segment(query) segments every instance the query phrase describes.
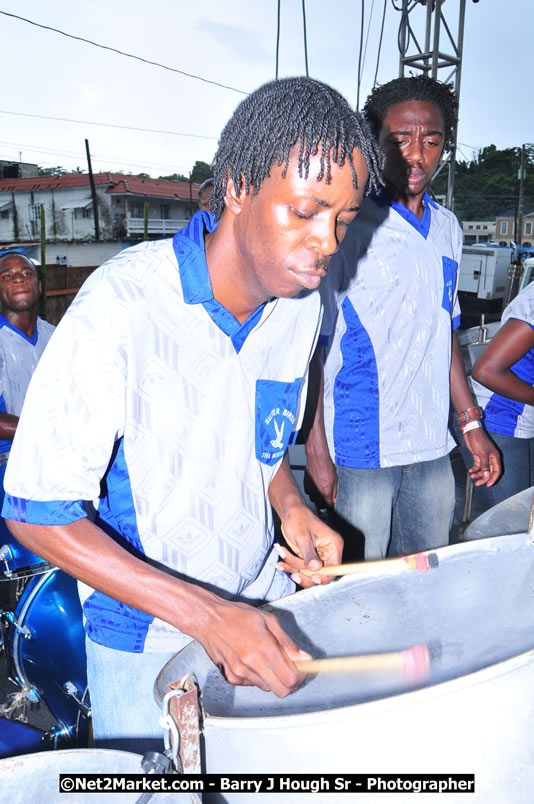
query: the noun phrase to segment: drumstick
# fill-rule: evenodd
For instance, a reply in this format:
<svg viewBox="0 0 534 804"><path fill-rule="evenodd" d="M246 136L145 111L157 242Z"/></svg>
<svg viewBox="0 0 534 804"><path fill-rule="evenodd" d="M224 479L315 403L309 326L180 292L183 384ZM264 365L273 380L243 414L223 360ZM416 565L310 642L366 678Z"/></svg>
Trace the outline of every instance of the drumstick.
<svg viewBox="0 0 534 804"><path fill-rule="evenodd" d="M408 649L395 652L302 660L296 662L297 669L305 673L334 672L344 672L373 674L388 673L398 674L410 681L419 682L423 681L429 676L431 654L427 645L418 645Z"/></svg>
<svg viewBox="0 0 534 804"><path fill-rule="evenodd" d="M362 576L379 574L394 575L409 570L427 571L439 566L439 559L436 553L419 553L411 555L390 559L329 566L324 566L316 570L306 568L298 570L300 574L308 576L327 576L331 577L357 574Z"/></svg>

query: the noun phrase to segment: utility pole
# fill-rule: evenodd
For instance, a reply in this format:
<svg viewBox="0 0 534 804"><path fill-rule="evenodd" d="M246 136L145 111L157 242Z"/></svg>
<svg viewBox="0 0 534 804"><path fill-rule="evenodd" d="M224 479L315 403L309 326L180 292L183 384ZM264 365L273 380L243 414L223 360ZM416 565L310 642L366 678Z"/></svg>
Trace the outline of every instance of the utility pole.
<svg viewBox="0 0 534 804"><path fill-rule="evenodd" d="M402 0L401 17L399 32L400 67L399 76L405 76L408 70L419 70L425 75L446 83L452 83L454 93L459 101L466 0L456 0L458 17L457 21L456 34L452 34L451 27L447 22L443 12L444 0ZM448 180L447 207L453 209L456 140L457 134L456 129L453 133L453 146L448 159ZM416 27L418 20L420 24L416 34ZM422 6L425 10L424 19L422 13ZM451 7L450 0L446 8ZM451 10L450 17L455 11Z"/></svg>
<svg viewBox="0 0 534 804"><path fill-rule="evenodd" d="M521 158L519 174L519 188L518 211L518 228L516 238L517 245L521 248L523 235L523 223L524 201L524 186L526 162L526 145L523 143L521 150Z"/></svg>
<svg viewBox="0 0 534 804"><path fill-rule="evenodd" d="M95 240L99 242L100 238L98 212L96 191L92 169L88 139L85 139L85 143L87 159L92 198L94 220L95 232Z"/></svg>

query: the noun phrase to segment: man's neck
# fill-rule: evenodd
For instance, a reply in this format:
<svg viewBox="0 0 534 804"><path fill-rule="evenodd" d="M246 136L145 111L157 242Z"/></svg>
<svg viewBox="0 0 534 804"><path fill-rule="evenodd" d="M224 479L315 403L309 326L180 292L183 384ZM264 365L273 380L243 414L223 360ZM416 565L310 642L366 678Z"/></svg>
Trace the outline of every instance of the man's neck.
<svg viewBox="0 0 534 804"><path fill-rule="evenodd" d="M29 338L32 338L34 334L38 315L36 309L24 311L13 311L0 308L0 311L9 324L19 330Z"/></svg>
<svg viewBox="0 0 534 804"><path fill-rule="evenodd" d="M422 192L415 195L410 195L404 194L394 187L390 185L386 184L386 188L394 201L402 205L414 214L417 218L422 219L424 212L424 205L423 201L426 191L426 187Z"/></svg>
<svg viewBox="0 0 534 804"><path fill-rule="evenodd" d="M240 256L233 247L233 240L229 223L222 218L214 232L205 235L205 252L214 298L222 305L241 323L247 320L265 300L256 298L253 289L244 281L240 267Z"/></svg>

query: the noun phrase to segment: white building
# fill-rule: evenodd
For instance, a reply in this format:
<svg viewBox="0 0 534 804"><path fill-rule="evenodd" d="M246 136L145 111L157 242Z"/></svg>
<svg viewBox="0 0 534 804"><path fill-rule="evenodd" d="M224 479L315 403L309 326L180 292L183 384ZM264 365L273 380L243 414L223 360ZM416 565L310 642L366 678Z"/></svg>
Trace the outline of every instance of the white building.
<svg viewBox="0 0 534 804"><path fill-rule="evenodd" d="M46 241L95 241L95 222L89 174L80 174L0 179L0 243L11 243L39 239L41 235L41 206L45 210ZM129 240L142 239L144 231L145 204L148 203L148 237L153 238L159 236L170 236L183 227L198 208L198 184L161 179L144 178L113 173L96 173L94 177L97 202L99 233L99 240Z"/></svg>
<svg viewBox="0 0 534 804"><path fill-rule="evenodd" d="M496 226L496 221L465 221L462 225L464 236L464 244L469 245L486 242L495 242Z"/></svg>

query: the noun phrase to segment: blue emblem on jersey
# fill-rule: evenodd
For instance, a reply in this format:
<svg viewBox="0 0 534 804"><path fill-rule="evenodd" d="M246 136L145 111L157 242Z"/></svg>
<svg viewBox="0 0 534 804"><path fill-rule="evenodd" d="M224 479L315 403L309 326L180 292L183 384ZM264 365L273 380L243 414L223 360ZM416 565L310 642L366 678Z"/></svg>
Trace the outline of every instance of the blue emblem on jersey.
<svg viewBox="0 0 534 804"><path fill-rule="evenodd" d="M282 458L287 448L296 420L299 394L303 378L298 378L293 382L286 383L272 380L256 380L256 387L255 455L258 460L265 464L272 466Z"/></svg>
<svg viewBox="0 0 534 804"><path fill-rule="evenodd" d="M444 286L443 292L442 307L450 314L452 313L453 305L453 299L456 281L457 271L457 262L447 257L443 256L442 259Z"/></svg>

